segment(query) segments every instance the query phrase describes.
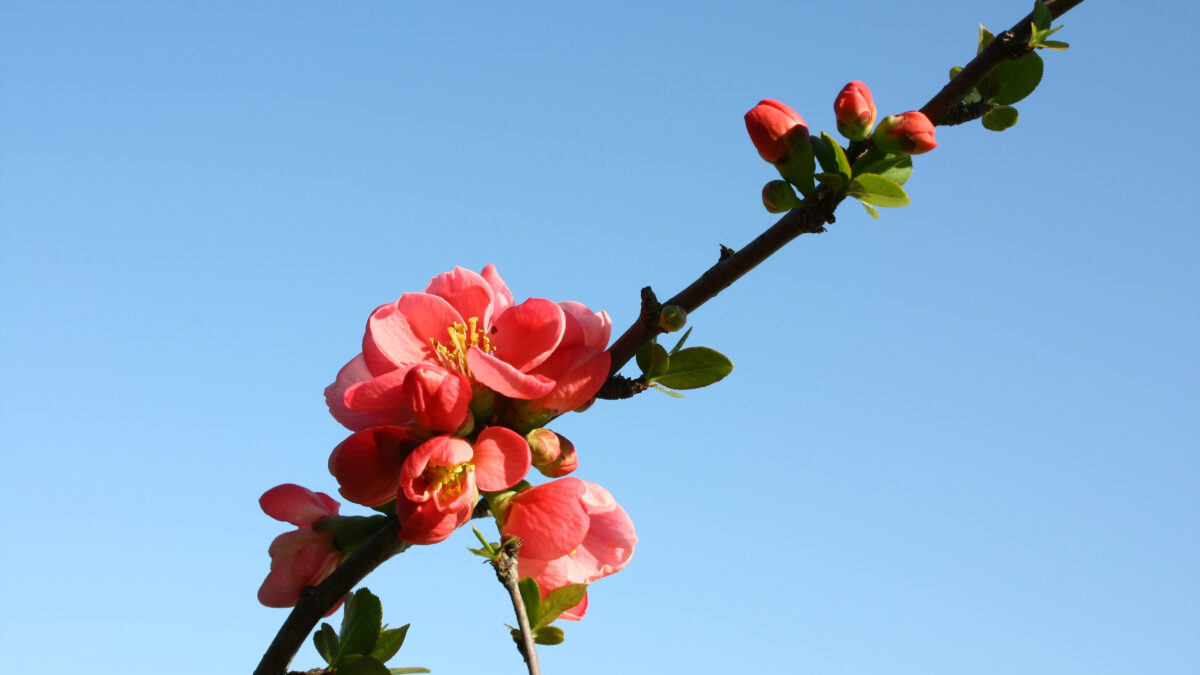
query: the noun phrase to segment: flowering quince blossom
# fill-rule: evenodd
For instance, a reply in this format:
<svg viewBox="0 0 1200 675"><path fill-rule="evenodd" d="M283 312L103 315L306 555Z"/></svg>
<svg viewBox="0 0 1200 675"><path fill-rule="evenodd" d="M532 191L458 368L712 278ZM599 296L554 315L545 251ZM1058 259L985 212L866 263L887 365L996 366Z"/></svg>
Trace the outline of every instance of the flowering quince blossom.
<svg viewBox="0 0 1200 675"><path fill-rule="evenodd" d="M334 532L317 531L314 526L322 518L338 516L339 503L326 495L292 484L283 484L269 490L260 497L260 505L267 515L297 526L297 530L279 535L270 543L269 552L272 559L270 571L258 592L258 599L265 606L278 608L294 606L298 602L300 593L305 587L319 584L340 564L343 554L334 547Z"/></svg>
<svg viewBox="0 0 1200 675"><path fill-rule="evenodd" d="M893 154L921 154L936 148L935 127L926 115L918 111L910 111L896 115L889 115L881 121L871 136L877 148Z"/></svg>
<svg viewBox="0 0 1200 675"><path fill-rule="evenodd" d="M860 81L851 81L841 90L835 100L834 105L835 116L839 132L851 140L862 140L869 136L877 114L872 95L868 87Z"/></svg>
<svg viewBox="0 0 1200 675"><path fill-rule="evenodd" d="M403 386L411 370L420 364L447 372L443 379L459 373L472 383L513 399L542 399L562 388L544 372L566 375L578 366L565 353L543 371L537 370L554 355L568 328L567 310L552 301L534 298L515 305L512 294L491 264L479 274L459 267L433 278L423 293L404 293L397 301L380 306L369 317L361 353L349 362L326 390L326 399L333 417L354 432L373 426L393 424L406 425L414 422L412 392Z"/></svg>
<svg viewBox="0 0 1200 675"><path fill-rule="evenodd" d="M785 104L773 99L764 99L747 113L744 118L747 129L752 141L762 158L767 162L776 163L786 159L790 151L788 137L794 130L807 138L809 134L805 120L794 110Z"/></svg>
<svg viewBox="0 0 1200 675"><path fill-rule="evenodd" d="M403 426L380 426L356 432L336 447L329 460L330 471L338 480L342 495L352 501L368 506L378 506L394 500L397 517L401 524L400 539L413 544L432 544L446 539L455 529L468 521L481 490L490 492L508 489L522 480L531 467L530 449L524 438L512 430L497 426L484 428L473 442L445 434L423 441L414 435L412 428Z"/></svg>
<svg viewBox="0 0 1200 675"><path fill-rule="evenodd" d="M544 597L557 588L574 584L587 584L623 569L631 559L637 539L632 521L607 490L594 483L574 478L564 478L521 491L509 501L499 530L504 537L519 537L523 543L519 553L518 569L522 578L531 577L536 580ZM587 596L584 600L560 616L565 619L579 620L586 612Z"/></svg>

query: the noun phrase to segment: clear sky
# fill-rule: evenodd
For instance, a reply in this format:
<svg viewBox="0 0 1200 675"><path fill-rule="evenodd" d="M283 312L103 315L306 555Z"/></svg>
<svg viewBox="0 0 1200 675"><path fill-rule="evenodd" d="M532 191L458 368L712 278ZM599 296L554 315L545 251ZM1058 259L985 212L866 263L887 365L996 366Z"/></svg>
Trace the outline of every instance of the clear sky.
<svg viewBox="0 0 1200 675"><path fill-rule="evenodd" d="M337 494L325 459L347 432L327 415L321 390L358 350L367 313L454 266L496 265L517 296L579 300L629 325L643 284L671 295L715 261L720 243L737 248L775 220L759 204L760 186L775 175L748 143L741 115L763 97L795 106L814 129L833 129L831 100L847 80L865 80L884 113L919 108L973 52L977 23L1003 30L1032 7L1025 1L890 3L582 3L273 2L0 2L0 399L5 671L15 673L249 673L287 613L256 604L270 540L287 527L260 513L257 496L283 481ZM1021 123L1003 135L972 126L938 129L939 149L917 158L909 208L885 210L877 222L847 203L826 235L804 236L692 317L693 341L725 351L737 366L727 381L677 401L652 392L555 423L580 448L580 477L606 485L632 516L642 540L628 569L593 586L588 616L541 656L547 673L1061 674L1200 673L1200 225L1192 208L1197 177L1195 4L1173 0L1147 8L1090 0L1063 17L1069 52L1048 54L1043 87L1020 105ZM408 643L391 665L424 665L439 673L522 672L506 630L507 600L462 530L442 545L411 550L367 579L393 625L412 622ZM309 646L292 665L320 665Z"/></svg>

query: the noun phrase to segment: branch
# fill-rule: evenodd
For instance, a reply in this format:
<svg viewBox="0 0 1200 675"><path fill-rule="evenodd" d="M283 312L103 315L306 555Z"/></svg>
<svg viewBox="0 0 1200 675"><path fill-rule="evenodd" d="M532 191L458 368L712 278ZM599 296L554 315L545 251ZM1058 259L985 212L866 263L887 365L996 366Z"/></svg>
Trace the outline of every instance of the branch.
<svg viewBox="0 0 1200 675"><path fill-rule="evenodd" d="M518 623L521 640L516 644L527 665L529 675L540 675L540 669L532 630L524 602L519 588L518 577L518 557L517 552L521 544L520 539L508 539L503 542L499 557L492 563L498 579L508 591Z"/></svg>
<svg viewBox="0 0 1200 675"><path fill-rule="evenodd" d="M320 585L306 588L301 592L300 599L282 626L254 671L254 675L284 675L286 668L322 617L340 601L368 574L386 560L406 550L410 545L398 538L400 526L396 518L389 518L375 534L352 554Z"/></svg>
<svg viewBox="0 0 1200 675"><path fill-rule="evenodd" d="M830 199L827 191L819 191L815 203L790 211L744 248L729 255L723 246L721 259L684 290L661 304L681 306L689 315L801 234L825 232L825 223L835 223L834 212L842 199ZM953 108L997 66L1006 60L1026 54L1033 16L1031 12L1008 31L997 36L995 40L964 67L963 71L932 98L921 110L935 125L944 125L953 120L948 117ZM644 316L640 316L610 347L611 361L609 385L613 394L628 389L612 379L642 347L662 331ZM1053 18L1058 18L1084 0L1044 0ZM852 160L866 148L855 142L848 153Z"/></svg>

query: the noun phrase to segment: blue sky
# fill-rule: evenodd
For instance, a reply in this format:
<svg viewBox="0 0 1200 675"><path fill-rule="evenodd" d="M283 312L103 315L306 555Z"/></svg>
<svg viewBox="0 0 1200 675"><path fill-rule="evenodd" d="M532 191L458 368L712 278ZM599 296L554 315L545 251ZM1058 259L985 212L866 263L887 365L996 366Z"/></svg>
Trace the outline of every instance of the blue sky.
<svg viewBox="0 0 1200 675"><path fill-rule="evenodd" d="M816 129L833 129L831 101L845 81L865 80L883 113L919 108L973 52L977 23L1001 30L1030 9L1024 1L983 3L656 3L0 2L0 405L6 598L0 634L10 672L249 672L286 614L256 604L270 540L286 527L260 513L255 500L266 488L288 481L336 494L325 459L346 432L326 414L321 390L357 351L367 313L447 269L495 264L517 296L577 300L610 312L620 330L634 319L641 285L670 296L715 261L719 243L737 248L774 221L759 205L759 188L774 175L750 146L740 117L762 97L787 101ZM628 569L593 586L589 616L541 656L547 673L678 672L1001 674L1185 673L1200 670L1200 274L1200 236L1190 204L1196 179L1194 5L1163 2L1136 32L1129 12L1092 0L1063 17L1069 52L1048 55L1043 87L1019 105L1021 123L1002 135L971 126L938 129L939 149L917 158L909 208L886 210L877 222L847 203L827 234L802 237L693 316L694 341L726 352L737 366L726 382L676 401L653 392L556 421L581 451L579 476L605 485L630 512L642 540ZM461 531L444 544L410 551L368 578L392 624L414 624L395 665L423 665L442 673L522 670L505 630L506 598ZM311 646L292 665L319 665Z"/></svg>

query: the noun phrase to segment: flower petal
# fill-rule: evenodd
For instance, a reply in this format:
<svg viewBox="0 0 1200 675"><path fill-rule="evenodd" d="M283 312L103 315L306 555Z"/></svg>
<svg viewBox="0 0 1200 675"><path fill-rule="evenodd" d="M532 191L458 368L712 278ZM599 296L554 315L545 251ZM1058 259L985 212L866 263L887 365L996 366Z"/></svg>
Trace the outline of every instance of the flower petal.
<svg viewBox="0 0 1200 675"><path fill-rule="evenodd" d="M435 365L422 363L414 366L408 370L403 383L403 391L418 426L431 431L441 433L454 433L466 422L473 393L470 381L466 376Z"/></svg>
<svg viewBox="0 0 1200 675"><path fill-rule="evenodd" d="M493 318L501 314L514 305L514 296L500 276L494 265L489 264L482 270L481 275L491 287L493 292Z"/></svg>
<svg viewBox="0 0 1200 675"><path fill-rule="evenodd" d="M524 438L510 429L493 425L482 430L473 445L476 480L479 490L490 492L508 489L524 479L531 466L531 454L530 449Z"/></svg>
<svg viewBox="0 0 1200 675"><path fill-rule="evenodd" d="M447 301L440 297L424 293L405 293L394 303L382 305L374 311L368 321L366 333L363 340L363 355L372 374L378 375L412 363L434 360L434 353L430 343L431 338L443 343L447 338L447 330L453 323L462 323L462 318Z"/></svg>
<svg viewBox="0 0 1200 675"><path fill-rule="evenodd" d="M511 398L524 399L539 398L551 392L554 387L554 381L542 376L523 373L511 365L473 346L467 354L467 361L475 380L498 393Z"/></svg>
<svg viewBox="0 0 1200 675"><path fill-rule="evenodd" d="M328 463L329 472L338 480L341 495L350 501L367 506L377 506L396 499L400 484L400 469L404 455L416 442L410 428L402 426L385 426L370 428L357 432L346 439L333 450Z"/></svg>
<svg viewBox="0 0 1200 675"><path fill-rule="evenodd" d="M584 482L574 478L564 478L530 488L514 496L511 501L505 523L501 530L505 536L515 536L524 540L520 555L545 560L552 560L568 554L582 542L587 532L589 519L580 501L585 489Z"/></svg>
<svg viewBox="0 0 1200 675"><path fill-rule="evenodd" d="M272 569L258 591L258 599L263 606L280 608L293 606L298 602L300 593L305 587L318 584L337 567L341 559L341 554L330 546L314 543L301 547L285 559L281 559L277 565L274 559Z"/></svg>
<svg viewBox="0 0 1200 675"><path fill-rule="evenodd" d="M565 301L558 303L565 314L567 319L566 331L560 344L560 348L567 346L584 345L601 350L606 349L611 332L612 324L611 319L606 311L593 312L584 305L573 301Z"/></svg>
<svg viewBox="0 0 1200 675"><path fill-rule="evenodd" d="M479 318L482 327L490 327L493 310L493 289L481 275L461 267L456 267L451 271L437 275L430 282L424 292L444 298L458 313L464 320L473 317Z"/></svg>
<svg viewBox="0 0 1200 675"><path fill-rule="evenodd" d="M336 420L352 431L357 431L372 426L387 424L407 424L405 410L383 410L376 412L365 412L354 410L347 406L344 393L353 385L370 380L374 377L367 367L365 359L359 354L342 368L333 383L326 387L324 395L331 414Z"/></svg>
<svg viewBox="0 0 1200 675"><path fill-rule="evenodd" d="M495 320L489 336L496 356L522 372L528 372L547 359L560 342L565 331L566 321L563 310L556 304L548 300L532 298L499 315Z"/></svg>
<svg viewBox="0 0 1200 675"><path fill-rule="evenodd" d="M306 526L326 517L338 515L339 504L329 496L294 484L282 484L267 491L260 498L259 503L264 512L273 518L299 526Z"/></svg>
<svg viewBox="0 0 1200 675"><path fill-rule="evenodd" d="M556 414L565 413L580 407L593 398L608 378L612 354L587 346L577 346L558 350L534 372L556 382L554 388L543 397L530 401L529 406L531 410L548 410Z"/></svg>

